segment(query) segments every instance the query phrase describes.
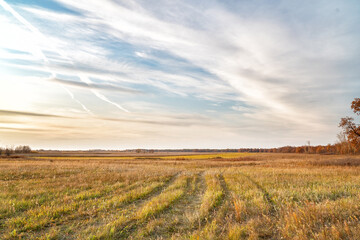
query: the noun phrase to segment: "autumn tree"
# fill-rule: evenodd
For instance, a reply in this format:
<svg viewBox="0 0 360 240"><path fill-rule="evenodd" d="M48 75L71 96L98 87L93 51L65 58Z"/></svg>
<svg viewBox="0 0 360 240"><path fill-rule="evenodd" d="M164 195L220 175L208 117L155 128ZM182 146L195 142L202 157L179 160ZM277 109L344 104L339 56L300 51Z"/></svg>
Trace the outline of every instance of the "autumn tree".
<svg viewBox="0 0 360 240"><path fill-rule="evenodd" d="M320 145L316 147L316 153L319 154L325 153L325 148L322 146Z"/></svg>
<svg viewBox="0 0 360 240"><path fill-rule="evenodd" d="M344 132L342 132L337 135L338 140L339 141L335 144L337 153L344 154L348 154L353 152L353 147L352 147L350 142L348 141L347 136Z"/></svg>
<svg viewBox="0 0 360 240"><path fill-rule="evenodd" d="M339 126L343 128L343 131L346 136L348 140L351 144L355 151L359 151L360 149L360 124L356 124L354 121L354 118L350 117L346 117L341 119ZM360 98L355 98L353 102L352 100L351 108L356 115L360 115Z"/></svg>
<svg viewBox="0 0 360 240"><path fill-rule="evenodd" d="M23 145L25 146L17 146L14 151L16 152L14 153L31 153L31 148L29 146Z"/></svg>
<svg viewBox="0 0 360 240"><path fill-rule="evenodd" d="M8 157L14 153L14 151L12 147L7 147L4 151L5 155Z"/></svg>

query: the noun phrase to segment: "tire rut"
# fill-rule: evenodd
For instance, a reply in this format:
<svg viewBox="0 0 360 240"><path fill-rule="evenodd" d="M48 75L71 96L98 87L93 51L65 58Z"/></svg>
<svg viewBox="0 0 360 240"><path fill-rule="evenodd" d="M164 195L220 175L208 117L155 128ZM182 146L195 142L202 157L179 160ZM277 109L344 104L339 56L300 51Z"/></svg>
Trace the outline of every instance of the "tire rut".
<svg viewBox="0 0 360 240"><path fill-rule="evenodd" d="M219 203L215 206L212 207L209 211L209 212L208 216L204 218L199 220L199 225L197 229L199 230L203 227L208 223L212 221L216 216L217 212L225 202L226 194L228 190L225 182L223 178L222 173L220 173L217 177L220 183L221 188L223 192L223 194L221 198Z"/></svg>
<svg viewBox="0 0 360 240"><path fill-rule="evenodd" d="M130 221L125 224L127 225L123 227L121 231L116 233L117 234L113 237L116 239L129 239L131 235L132 234L140 227L144 225L144 223L139 223L139 221L135 219L131 219ZM148 200L150 200L155 197L159 195L167 189L176 179L181 173L182 172L179 172L172 176L170 180L165 183L161 188L146 197L146 198L135 201L132 203L134 207L133 211L137 211L136 210L135 206L138 206L144 203ZM162 211L163 212L168 210L171 206L170 207Z"/></svg>
<svg viewBox="0 0 360 240"><path fill-rule="evenodd" d="M197 216L192 219L192 214L197 211L201 203L202 197L205 191L205 180L203 174L205 172L200 172L195 175L195 188L191 189L190 183L187 187L186 195L181 199L177 202L169 209L161 214L158 218L163 220L163 222L158 229L155 230L148 235L155 235L153 236L146 236L147 239L157 239L160 237L166 238L177 237L191 230L194 222Z"/></svg>
<svg viewBox="0 0 360 240"><path fill-rule="evenodd" d="M253 184L262 192L264 200L266 201L270 208L270 214L273 215L276 213L276 205L274 201L269 193L261 184L257 182L249 176L243 173L238 173L248 179L248 180Z"/></svg>
<svg viewBox="0 0 360 240"><path fill-rule="evenodd" d="M227 216L232 213L229 206L230 201L230 192L224 179L223 175L223 171L217 175L223 194L220 203L213 207L206 218L201 220L199 226L193 229L188 238L195 239L222 239L217 237L221 235L226 231L227 227L226 222ZM215 229L213 222L216 221L216 225Z"/></svg>

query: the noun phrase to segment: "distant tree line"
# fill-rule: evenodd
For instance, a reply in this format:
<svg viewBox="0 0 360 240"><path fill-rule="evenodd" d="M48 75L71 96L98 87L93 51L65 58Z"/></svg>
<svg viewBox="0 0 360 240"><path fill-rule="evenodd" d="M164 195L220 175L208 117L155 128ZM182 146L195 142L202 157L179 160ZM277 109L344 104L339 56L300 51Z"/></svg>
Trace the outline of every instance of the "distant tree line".
<svg viewBox="0 0 360 240"><path fill-rule="evenodd" d="M297 153L318 154L358 154L360 153L360 149L353 146L348 142L338 142L340 143L324 145L310 146L306 145L302 146L286 146L277 148L265 149L259 149L259 151L257 151L253 149L245 152L262 152L283 153Z"/></svg>
<svg viewBox="0 0 360 240"><path fill-rule="evenodd" d="M126 152L146 153L169 152L185 152L183 153L192 152L204 153L219 152L239 152L262 153L296 153L319 154L360 154L360 148L354 147L351 143L346 140L338 142L334 144L322 145L312 146L308 145L300 146L287 146L275 148L253 148L219 149L170 149L152 150L146 149L126 150Z"/></svg>
<svg viewBox="0 0 360 240"><path fill-rule="evenodd" d="M12 147L0 148L0 155L10 156L15 153L31 153L31 148L29 146L25 145L19 145L21 146Z"/></svg>
<svg viewBox="0 0 360 240"><path fill-rule="evenodd" d="M116 152L131 153L148 154L165 153L163 152L172 153L182 152L185 153L220 153L218 152L227 153L241 152L260 153L293 153L316 154L360 154L360 149L350 143L343 134L339 134L340 137L338 142L334 144L320 145L312 146L308 144L301 146L286 146L275 148L239 148L217 149L138 149L116 150L89 150L89 152ZM50 150L52 151L61 153L61 150ZM46 151L48 150L35 150L38 152ZM12 153L16 152L13 149Z"/></svg>

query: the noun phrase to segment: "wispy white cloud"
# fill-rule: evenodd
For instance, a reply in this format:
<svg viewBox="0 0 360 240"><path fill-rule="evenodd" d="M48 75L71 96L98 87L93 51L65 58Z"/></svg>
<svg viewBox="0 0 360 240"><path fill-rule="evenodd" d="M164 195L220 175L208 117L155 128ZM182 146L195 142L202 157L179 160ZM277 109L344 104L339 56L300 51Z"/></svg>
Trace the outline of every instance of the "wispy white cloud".
<svg viewBox="0 0 360 240"><path fill-rule="evenodd" d="M92 89L91 88L91 92L93 92L95 96L96 96L100 99L104 101L113 105L119 109L125 112L129 112L128 110L116 103L110 100L102 94L96 90ZM82 81L87 84L90 85L93 83L91 81L87 76L83 75L79 75L79 76L81 80Z"/></svg>
<svg viewBox="0 0 360 240"><path fill-rule="evenodd" d="M78 87L80 88L95 89L104 90L121 92L135 94L139 94L143 93L143 92L132 89L120 87L110 84L99 84L88 82L81 82L68 80L56 78L50 78L49 81L60 83L70 86Z"/></svg>
<svg viewBox="0 0 360 240"><path fill-rule="evenodd" d="M360 60L359 32L354 30L359 18L355 12L359 7L357 3L345 4L338 1L318 2L313 5L304 4L300 7L296 2L279 1L276 5L265 3L261 4L212 1L206 3L185 1L178 3L166 1L84 1L56 0L74 13L66 13L56 9L48 9L21 4L14 5L13 15L26 26L30 25L36 38L4 16L4 25L23 36L30 36L32 44L25 48L20 43L10 44L11 40L0 40L0 46L31 53L37 59L43 59L50 73L69 76L62 84L71 87L80 79L83 88L76 90L83 100L76 100L86 112L90 112L86 105L93 111L110 116L118 114L94 100L84 91L89 90L97 99L106 102L122 111L130 113L135 120L139 113L147 121L159 114L168 114L174 111L190 113L199 112L217 120L224 131L237 133L226 143L238 138L244 143L250 134L242 135L235 129L247 129L258 137L260 132L274 129L279 138L284 138L289 132L298 137L289 144L305 141L301 132L314 131L312 138L325 140L335 134L338 119L344 111L339 111L339 106L356 97L360 70L356 67ZM27 71L44 71L44 67L36 61L25 64L16 60L29 61L27 54L2 53L6 65ZM105 89L90 86L115 86L119 89L135 89L148 94L140 96L114 91L101 92ZM17 11L31 20L32 24L20 16ZM141 103L149 101L153 104L141 107ZM264 144L272 145L270 140L263 140ZM184 130L183 135L190 132Z"/></svg>
<svg viewBox="0 0 360 240"><path fill-rule="evenodd" d="M36 37L36 39L38 39L43 42L45 38L37 28L35 27L24 18L9 5L3 0L0 0L0 4L3 8L11 13L14 17L28 28ZM44 65L45 69L50 73L52 78L56 78L56 74L49 66L49 61L47 57L44 54L41 48L39 47L35 47L35 56L38 55L43 60L45 64ZM86 108L86 106L77 99L75 98L73 93L64 86L60 84L63 87L73 100L80 104L85 111L91 114L92 114L90 110Z"/></svg>
<svg viewBox="0 0 360 240"><path fill-rule="evenodd" d="M64 88L66 92L70 95L72 99L76 101L86 112L92 115L94 114L83 104L77 99L74 96L72 92L65 87L64 86L64 85L59 84L60 86Z"/></svg>

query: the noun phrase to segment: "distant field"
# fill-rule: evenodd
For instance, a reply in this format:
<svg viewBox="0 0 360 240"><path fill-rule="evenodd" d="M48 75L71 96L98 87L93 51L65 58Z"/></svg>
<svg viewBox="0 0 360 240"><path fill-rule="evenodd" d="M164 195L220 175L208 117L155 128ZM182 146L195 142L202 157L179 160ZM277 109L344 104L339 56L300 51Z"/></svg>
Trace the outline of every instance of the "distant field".
<svg viewBox="0 0 360 240"><path fill-rule="evenodd" d="M89 156L85 155L81 156L70 156L72 155L64 156L49 156L47 155L43 156L39 156L29 157L33 159L55 159L59 160L59 159L63 160L65 159L69 160L88 159L94 160L111 159L165 159L163 160L170 159L180 160L193 159L213 159L218 158L216 159L222 158L226 159L231 158L238 158L250 155L247 153L209 153L205 154L197 153L186 153L188 154L180 153L174 153L168 154L164 153L142 154L128 154L109 154L106 156Z"/></svg>
<svg viewBox="0 0 360 240"><path fill-rule="evenodd" d="M360 157L348 156L333 156L294 154L274 154L222 153L217 154L182 155L172 156L83 156L42 156L7 159L0 159L0 239L357 239L360 234Z"/></svg>

